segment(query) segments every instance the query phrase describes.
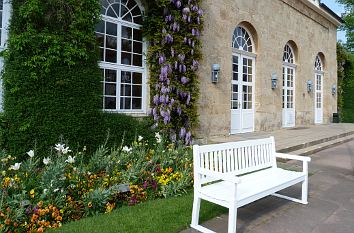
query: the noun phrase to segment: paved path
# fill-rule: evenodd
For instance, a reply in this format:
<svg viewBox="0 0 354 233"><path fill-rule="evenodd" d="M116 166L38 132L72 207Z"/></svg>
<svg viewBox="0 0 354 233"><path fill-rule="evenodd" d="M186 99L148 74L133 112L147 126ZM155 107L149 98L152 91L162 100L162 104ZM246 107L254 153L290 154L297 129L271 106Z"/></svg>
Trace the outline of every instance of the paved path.
<svg viewBox="0 0 354 233"><path fill-rule="evenodd" d="M354 233L354 140L345 144L329 149L320 152L311 156L313 159L310 165L310 171L313 175L309 179L310 184L309 205L303 205L291 202L274 197L268 197L246 206L240 209L238 213L238 218L237 233ZM227 233L227 214L211 220L203 224L209 228L220 233ZM295 186L284 191L285 193L294 195L295 193L300 195L300 186ZM197 231L188 229L180 233L196 233Z"/></svg>

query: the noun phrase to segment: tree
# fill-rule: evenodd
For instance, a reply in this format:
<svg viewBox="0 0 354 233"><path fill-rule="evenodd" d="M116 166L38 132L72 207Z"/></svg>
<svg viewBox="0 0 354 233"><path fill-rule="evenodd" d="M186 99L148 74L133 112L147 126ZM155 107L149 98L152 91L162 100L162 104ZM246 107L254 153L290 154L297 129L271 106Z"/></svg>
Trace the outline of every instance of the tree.
<svg viewBox="0 0 354 233"><path fill-rule="evenodd" d="M338 108L340 113L341 121L344 122L354 122L354 55L349 52L341 43L337 43L337 51L338 73Z"/></svg>
<svg viewBox="0 0 354 233"><path fill-rule="evenodd" d="M346 31L347 41L346 45L353 54L354 52L354 0L338 0L336 1L344 5L346 12L343 17L343 19L345 22L342 27L342 29L344 29Z"/></svg>

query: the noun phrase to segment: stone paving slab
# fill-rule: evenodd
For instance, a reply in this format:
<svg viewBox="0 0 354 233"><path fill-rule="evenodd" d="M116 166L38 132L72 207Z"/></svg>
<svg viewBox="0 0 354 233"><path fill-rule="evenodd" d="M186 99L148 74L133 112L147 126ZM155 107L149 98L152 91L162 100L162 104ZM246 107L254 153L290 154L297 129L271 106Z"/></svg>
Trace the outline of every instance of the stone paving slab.
<svg viewBox="0 0 354 233"><path fill-rule="evenodd" d="M354 140L341 145L312 155L312 161L310 164L310 173L312 173L309 179L309 205L303 205L270 196L239 209L238 214L237 233L344 233L354 233ZM225 214L201 224L219 233L227 233L227 214ZM295 196L300 194L300 184L283 191L286 193ZM197 233L197 231L188 228L180 233ZM290 162L289 166L294 166Z"/></svg>

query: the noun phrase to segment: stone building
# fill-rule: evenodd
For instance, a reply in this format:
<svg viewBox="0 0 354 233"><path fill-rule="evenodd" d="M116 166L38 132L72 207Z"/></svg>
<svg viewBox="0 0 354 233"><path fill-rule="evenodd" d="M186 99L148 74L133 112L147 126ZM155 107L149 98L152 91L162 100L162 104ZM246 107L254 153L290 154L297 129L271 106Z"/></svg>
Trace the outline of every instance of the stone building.
<svg viewBox="0 0 354 233"><path fill-rule="evenodd" d="M333 112L337 111L337 97L336 92L337 78L336 55L336 30L342 20L323 4L316 0L204 0L202 6L205 13L202 51L204 58L199 69L200 83L199 118L200 124L196 132L200 138L248 132L272 130L287 127L294 127L329 123ZM146 4L139 0L101 0L102 8L102 22L95 28L101 54L99 63L104 75L103 83L104 89L102 107L104 111L124 113L136 116L148 115L149 107L148 70L143 58L147 48L141 33L142 17ZM7 35L7 27L11 9L8 1L0 0L2 20L0 49L5 47ZM220 65L219 81L213 83L211 77L213 63Z"/></svg>
<svg viewBox="0 0 354 233"><path fill-rule="evenodd" d="M314 124L325 124L330 122L332 114L337 111L337 97L336 93L337 77L336 48L336 36L337 28L342 20L323 4L313 0L225 0L221 1L204 0L205 17L204 44L203 49L204 59L200 68L201 86L200 108L199 106L200 122L199 135L205 137L257 131L264 131L290 127L304 126ZM218 83L211 83L211 67L215 63L219 64L221 68Z"/></svg>

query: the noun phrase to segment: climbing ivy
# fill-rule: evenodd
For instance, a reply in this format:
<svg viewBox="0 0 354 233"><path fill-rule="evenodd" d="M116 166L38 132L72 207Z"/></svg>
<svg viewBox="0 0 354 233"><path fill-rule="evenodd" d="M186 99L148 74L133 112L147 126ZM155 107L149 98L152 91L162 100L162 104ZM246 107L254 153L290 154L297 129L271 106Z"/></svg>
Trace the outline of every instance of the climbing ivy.
<svg viewBox="0 0 354 233"><path fill-rule="evenodd" d="M198 122L197 109L197 102L199 94L197 71L201 57L201 42L200 38L203 25L202 22L203 10L200 8L201 0L156 0L149 3L147 16L146 16L143 30L149 43L147 58L149 66L150 78L151 108L152 107L151 115L157 128L169 135L171 141L181 141L188 145L192 142L192 130Z"/></svg>
<svg viewBox="0 0 354 233"><path fill-rule="evenodd" d="M12 10L7 48L4 54L4 71L2 75L4 90L4 116L2 116L3 142L10 153L20 157L30 149L35 149L37 153L49 151L50 146L59 141L61 136L73 145L89 146L96 143L97 126L100 122L101 93L100 72L97 62L98 56L94 31L94 27L98 20L100 7L97 0L11 0Z"/></svg>

